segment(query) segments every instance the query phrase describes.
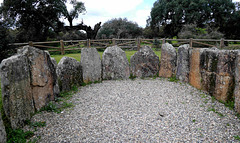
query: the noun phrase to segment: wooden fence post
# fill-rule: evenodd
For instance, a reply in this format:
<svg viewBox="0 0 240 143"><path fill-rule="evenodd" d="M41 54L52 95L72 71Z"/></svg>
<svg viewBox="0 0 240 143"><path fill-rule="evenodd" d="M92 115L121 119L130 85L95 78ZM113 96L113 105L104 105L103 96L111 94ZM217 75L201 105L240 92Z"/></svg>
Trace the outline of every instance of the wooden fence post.
<svg viewBox="0 0 240 143"><path fill-rule="evenodd" d="M189 43L191 49L193 46L193 40L194 39L190 38L190 42Z"/></svg>
<svg viewBox="0 0 240 143"><path fill-rule="evenodd" d="M141 40L142 39L138 38L137 43L137 50L139 50L141 46Z"/></svg>
<svg viewBox="0 0 240 143"><path fill-rule="evenodd" d="M63 40L60 40L61 51L61 55L64 55L65 53L64 47L64 43Z"/></svg>
<svg viewBox="0 0 240 143"><path fill-rule="evenodd" d="M116 44L116 39L114 37L112 40L112 45L115 46Z"/></svg>
<svg viewBox="0 0 240 143"><path fill-rule="evenodd" d="M162 45L161 48L163 45L164 44L166 43L166 39L164 37L162 40Z"/></svg>
<svg viewBox="0 0 240 143"><path fill-rule="evenodd" d="M220 43L220 49L224 47L224 40L225 39L221 38Z"/></svg>
<svg viewBox="0 0 240 143"><path fill-rule="evenodd" d="M29 46L33 46L33 42L31 41L29 41Z"/></svg>
<svg viewBox="0 0 240 143"><path fill-rule="evenodd" d="M90 39L87 39L87 47L90 48L91 46Z"/></svg>

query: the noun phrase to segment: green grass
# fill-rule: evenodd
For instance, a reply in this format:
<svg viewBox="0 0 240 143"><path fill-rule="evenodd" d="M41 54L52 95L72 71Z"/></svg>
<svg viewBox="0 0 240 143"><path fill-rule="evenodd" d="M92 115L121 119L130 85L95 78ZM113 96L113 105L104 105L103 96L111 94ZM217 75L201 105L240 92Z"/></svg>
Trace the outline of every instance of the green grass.
<svg viewBox="0 0 240 143"><path fill-rule="evenodd" d="M217 114L221 117L223 117L225 116L221 113L217 111L216 110L213 106L212 108L209 108L208 111L211 111Z"/></svg>
<svg viewBox="0 0 240 143"><path fill-rule="evenodd" d="M45 121L33 122L29 121L31 120L27 120L26 119L25 124L30 126L30 127L35 129L35 131L37 131L37 127L45 127L46 126L46 122Z"/></svg>
<svg viewBox="0 0 240 143"><path fill-rule="evenodd" d="M67 57L71 57L77 60L78 61L80 61L81 57L81 53L75 53L71 54L59 55L51 55L51 57L55 58L58 64L59 62L60 61L62 57L66 56ZM138 51L131 51L133 50L129 51L131 50L125 50L126 55L129 62L130 64L130 59L132 55L133 55ZM154 47L153 49L156 55L160 58L161 56L161 51L157 51ZM99 54L102 59L102 57L103 52L102 51L98 51Z"/></svg>
<svg viewBox="0 0 240 143"><path fill-rule="evenodd" d="M167 80L171 82L176 82L176 83L180 80L176 78L176 75L174 75Z"/></svg>
<svg viewBox="0 0 240 143"><path fill-rule="evenodd" d="M60 93L60 94L57 98L56 102L51 102L46 106L41 109L40 112L43 111L53 112L57 113L61 113L64 109L74 107L73 103L70 103L66 101L69 100L78 90L77 86L73 86L71 90L72 91L64 92ZM57 101L58 103L58 104L56 103Z"/></svg>
<svg viewBox="0 0 240 143"><path fill-rule="evenodd" d="M19 129L15 130L10 130L8 134L7 135L8 140L6 141L9 143L25 143L27 139L30 139L33 135L34 137L34 133L32 131L28 131L24 132L23 130Z"/></svg>
<svg viewBox="0 0 240 143"><path fill-rule="evenodd" d="M240 141L240 137L238 135L233 137L235 138L235 139L239 141Z"/></svg>

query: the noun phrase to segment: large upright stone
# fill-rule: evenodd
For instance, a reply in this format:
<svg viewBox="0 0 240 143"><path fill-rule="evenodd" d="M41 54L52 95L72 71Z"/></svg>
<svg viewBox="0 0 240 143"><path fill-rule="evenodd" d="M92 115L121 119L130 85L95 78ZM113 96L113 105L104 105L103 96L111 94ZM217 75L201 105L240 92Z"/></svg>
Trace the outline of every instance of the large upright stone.
<svg viewBox="0 0 240 143"><path fill-rule="evenodd" d="M54 92L57 86L57 78L56 71L48 53L30 46L25 46L24 48L18 51L18 54L2 61L0 68L1 72L2 91L3 105L6 116L8 117L11 123L12 128L14 129L22 127L24 125L24 121L30 119L32 113L39 109L48 104L49 101L53 100L57 93Z"/></svg>
<svg viewBox="0 0 240 143"><path fill-rule="evenodd" d="M83 80L85 83L97 81L101 81L102 75L102 68L100 56L98 53L96 48L83 48L81 51L81 61L83 77Z"/></svg>
<svg viewBox="0 0 240 143"><path fill-rule="evenodd" d="M201 60L203 64L201 64L201 69L202 69L201 73L202 79L202 89L209 92L209 94L213 96L218 100L226 102L227 100L231 99L233 95L234 85L234 79L235 63L236 55L237 55L236 51L222 50L217 50L207 49L203 55L202 56Z"/></svg>
<svg viewBox="0 0 240 143"><path fill-rule="evenodd" d="M190 68L189 79L189 83L194 87L198 89L201 89L202 88L201 79L202 81L201 75L200 60L200 58L202 51L201 49L194 49L190 50Z"/></svg>
<svg viewBox="0 0 240 143"><path fill-rule="evenodd" d="M129 78L130 74L129 65L125 52L120 48L118 46L114 46L112 47L108 47L104 52L102 57L103 73L103 79L125 79Z"/></svg>
<svg viewBox="0 0 240 143"><path fill-rule="evenodd" d="M35 108L37 111L48 104L49 102L54 100L56 95L57 94L53 92L56 90L54 90L57 86L57 77L56 70L54 64L51 59L49 53L30 46L25 46L24 48L18 51L18 54L28 57L30 70L31 80L31 84Z"/></svg>
<svg viewBox="0 0 240 143"><path fill-rule="evenodd" d="M1 77L2 97L3 107L6 115L10 121L12 129L16 129L23 126L25 120L30 119L31 115L35 111L34 106L33 97L33 93L31 85L31 77L30 72L29 61L27 57L22 55L16 55L4 60L3 60L0 67L1 71Z"/></svg>
<svg viewBox="0 0 240 143"><path fill-rule="evenodd" d="M234 90L234 84L235 86L234 80L235 62L237 53L236 51L222 50L219 53L218 57L217 72L215 87L215 91L213 95L218 100L226 102L227 100L232 99Z"/></svg>
<svg viewBox="0 0 240 143"><path fill-rule="evenodd" d="M190 69L189 80L190 84L199 89L206 91L211 95L215 97L218 100L225 102L233 97L234 84L234 79L235 63L237 52L235 51L223 50L219 50L215 48L210 48L212 49L195 49L191 50L190 59Z"/></svg>
<svg viewBox="0 0 240 143"><path fill-rule="evenodd" d="M160 68L159 75L160 77L164 77L168 78L171 77L176 74L177 57L176 49L170 44L168 43L164 44L163 43L161 54Z"/></svg>
<svg viewBox="0 0 240 143"><path fill-rule="evenodd" d="M177 67L176 78L180 80L180 81L187 82L189 81L190 63L188 62L190 61L189 57L190 59L189 53L190 47L187 43L186 45L183 45L178 48L177 65Z"/></svg>
<svg viewBox="0 0 240 143"><path fill-rule="evenodd" d="M234 107L235 105L235 109L240 115L240 52L238 52L235 63L235 68L236 66L235 70L235 74L234 72L235 76L235 86L234 93L235 103Z"/></svg>
<svg viewBox="0 0 240 143"><path fill-rule="evenodd" d="M81 85L82 81L82 70L80 62L79 63L76 59L68 57L63 57L58 64L57 69L58 81L60 89L60 91L70 91L74 85Z"/></svg>
<svg viewBox="0 0 240 143"><path fill-rule="evenodd" d="M200 78L201 89L205 91L209 92L210 95L213 95L215 88L215 83L216 81L218 57L219 50L211 49L202 49L201 53L200 54L200 63L199 67L201 75L201 80Z"/></svg>
<svg viewBox="0 0 240 143"><path fill-rule="evenodd" d="M5 126L4 126L1 114L0 112L0 143L6 143L7 139L6 134Z"/></svg>
<svg viewBox="0 0 240 143"><path fill-rule="evenodd" d="M133 76L142 77L147 77L157 75L157 74L159 70L159 58L154 52L151 47L147 46L144 46L137 52L132 56L131 57L130 62L131 62L130 66L131 64L130 70L131 68L131 74L132 72Z"/></svg>

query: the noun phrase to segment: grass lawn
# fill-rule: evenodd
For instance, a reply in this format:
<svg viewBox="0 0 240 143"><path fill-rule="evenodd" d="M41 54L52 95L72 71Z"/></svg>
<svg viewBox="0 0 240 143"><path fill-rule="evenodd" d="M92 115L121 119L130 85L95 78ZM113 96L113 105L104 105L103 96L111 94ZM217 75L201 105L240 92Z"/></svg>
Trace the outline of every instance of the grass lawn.
<svg viewBox="0 0 240 143"><path fill-rule="evenodd" d="M62 57L66 56L67 57L71 57L77 60L78 61L80 61L81 57L81 53L76 53L74 54L57 55L51 55L51 57L55 58L58 64L59 62L60 61ZM128 60L130 64L130 59L132 55L136 52L138 51L132 51L126 50L125 52ZM161 51L156 51L156 49L153 49L156 55L160 58L161 56ZM99 53L101 58L102 58L102 56L103 52L97 52Z"/></svg>

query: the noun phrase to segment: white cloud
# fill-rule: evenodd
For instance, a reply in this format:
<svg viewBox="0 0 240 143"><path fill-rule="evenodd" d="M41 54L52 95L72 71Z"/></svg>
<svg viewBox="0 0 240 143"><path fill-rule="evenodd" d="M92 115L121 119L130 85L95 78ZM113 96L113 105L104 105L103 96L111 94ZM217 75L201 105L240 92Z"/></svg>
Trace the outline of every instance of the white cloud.
<svg viewBox="0 0 240 143"><path fill-rule="evenodd" d="M80 15L79 19L74 21L74 24L79 23L80 23L83 18L84 24L89 25L92 27L97 23L100 22L102 22L102 24L108 20L112 19L113 18L118 18L120 17L125 18L125 17L129 20L136 21L138 24L138 22L135 17L136 17L137 12L136 12L139 5L143 4L143 0L123 0L119 1L111 0L100 0L102 1L96 0L78 0L84 2L85 6L87 11L85 15ZM143 21L147 20L146 19L142 17Z"/></svg>
<svg viewBox="0 0 240 143"><path fill-rule="evenodd" d="M120 15L132 10L133 9L134 9L144 1L142 0L83 0L81 1L85 3L85 6L86 8L89 13L100 13L102 17L103 16L111 16Z"/></svg>
<svg viewBox="0 0 240 143"><path fill-rule="evenodd" d="M146 21L150 15L151 9L151 7L147 6L145 7L143 8L145 9L140 9L135 12L137 13L135 13L133 18L131 19L134 21L138 23L138 25L144 28L146 25Z"/></svg>

